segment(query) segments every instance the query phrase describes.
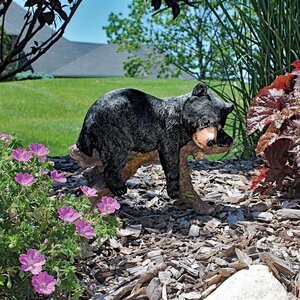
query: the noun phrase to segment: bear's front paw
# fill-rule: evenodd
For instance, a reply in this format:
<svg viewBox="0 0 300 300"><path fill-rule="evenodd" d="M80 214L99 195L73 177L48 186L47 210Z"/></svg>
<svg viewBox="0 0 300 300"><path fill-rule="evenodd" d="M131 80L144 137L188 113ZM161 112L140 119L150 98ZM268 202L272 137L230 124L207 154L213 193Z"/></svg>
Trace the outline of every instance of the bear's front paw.
<svg viewBox="0 0 300 300"><path fill-rule="evenodd" d="M168 190L167 192L171 199L175 199L179 197L179 191L175 190L171 189L173 190Z"/></svg>
<svg viewBox="0 0 300 300"><path fill-rule="evenodd" d="M167 184L167 192L170 198L173 199L178 198L179 196L179 183L176 181L168 181Z"/></svg>
<svg viewBox="0 0 300 300"><path fill-rule="evenodd" d="M117 189L111 190L114 195L117 196L121 196L127 193L127 189L126 186L124 186L122 187Z"/></svg>
<svg viewBox="0 0 300 300"><path fill-rule="evenodd" d="M121 196L125 194L126 194L127 190L127 187L123 184L124 185L120 184L117 185L115 181L114 184L109 184L107 181L107 185L111 192L116 196Z"/></svg>
<svg viewBox="0 0 300 300"><path fill-rule="evenodd" d="M104 174L105 180L105 182L110 191L116 196L121 196L127 193L127 188L120 175L118 174L120 173L111 173L106 170L105 170Z"/></svg>

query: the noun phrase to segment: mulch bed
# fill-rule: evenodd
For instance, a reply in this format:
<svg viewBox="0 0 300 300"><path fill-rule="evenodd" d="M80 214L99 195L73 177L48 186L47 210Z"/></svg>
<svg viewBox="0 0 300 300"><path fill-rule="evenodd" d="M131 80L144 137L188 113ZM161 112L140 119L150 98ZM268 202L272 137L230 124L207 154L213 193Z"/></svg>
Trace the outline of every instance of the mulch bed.
<svg viewBox="0 0 300 300"><path fill-rule="evenodd" d="M128 181L128 194L118 199L121 205L118 216L123 223L123 227L115 238L110 239L99 245L95 242L88 245L77 262L78 276L86 294L81 299L107 300L112 299L149 299L153 300L168 299L203 299L213 291L225 280L239 270L246 268L252 264L266 264L274 275L290 293L290 299L300 299L300 214L300 199L288 199L281 196L262 196L252 195L249 189L251 176L255 173L255 167L260 161L229 160L214 162L204 160L191 162L193 183L196 191L207 201L215 206L215 215L199 216L189 207L175 203L166 194L164 175L160 165L150 165L141 167L133 178ZM55 186L55 192L69 192L78 194L80 185L87 184L80 168L70 157L52 157L57 169L66 172L68 180L67 184Z"/></svg>

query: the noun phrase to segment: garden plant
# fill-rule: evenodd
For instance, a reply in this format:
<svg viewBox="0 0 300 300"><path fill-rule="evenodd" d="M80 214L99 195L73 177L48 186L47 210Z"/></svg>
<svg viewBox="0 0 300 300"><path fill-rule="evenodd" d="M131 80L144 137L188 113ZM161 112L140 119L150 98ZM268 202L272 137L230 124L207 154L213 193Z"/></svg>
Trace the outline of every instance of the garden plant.
<svg viewBox="0 0 300 300"><path fill-rule="evenodd" d="M226 33L215 37L214 41L219 47L221 54L224 58L221 64L227 74L223 83L229 86L230 94L225 89L220 93L220 86L214 91L226 100L235 104L234 137L238 138L239 142L237 146L242 156L249 158L255 156L254 149L261 134L257 132L249 136L245 124L245 119L253 99L257 94L261 87L270 85L275 76L291 71L290 64L299 57L300 53L299 24L300 2L296 0L287 1L281 0L272 0L268 1L256 0L250 0L228 1L219 0L213 1L205 0L205 2L219 22L217 25L223 28ZM230 61L226 57L228 47L232 52ZM227 7L229 2L232 7Z"/></svg>
<svg viewBox="0 0 300 300"><path fill-rule="evenodd" d="M300 191L300 122L300 59L291 64L295 68L291 73L287 73L276 77L272 84L261 89L254 99L247 116L247 127L250 134L256 131L264 131L264 133L260 138L256 148L256 153L264 159L265 163L261 171L260 175L255 178L252 183L252 188L267 193L274 193L275 189L282 190L293 196Z"/></svg>
<svg viewBox="0 0 300 300"><path fill-rule="evenodd" d="M82 293L74 264L84 244L93 242L101 244L106 238L115 234L120 225L120 221L115 216L111 216L120 206L114 198L104 196L95 208L91 209L91 197L97 196L97 190L84 186L80 187L82 196L78 197L68 194L53 195L53 185L67 182L65 174L54 169L53 164L48 158L49 149L42 144L30 144L27 149L23 148L19 140L9 134L0 133L0 253L0 299L33 299L50 296L55 299L78 298Z"/></svg>

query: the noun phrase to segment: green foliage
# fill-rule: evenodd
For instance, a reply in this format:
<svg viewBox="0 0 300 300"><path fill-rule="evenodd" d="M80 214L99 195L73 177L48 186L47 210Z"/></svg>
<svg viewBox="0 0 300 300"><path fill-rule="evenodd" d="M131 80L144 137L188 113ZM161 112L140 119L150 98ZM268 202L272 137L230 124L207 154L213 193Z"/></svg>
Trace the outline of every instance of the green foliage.
<svg viewBox="0 0 300 300"><path fill-rule="evenodd" d="M12 48L12 44L11 39L6 33L4 29L1 25L0 28L0 51L0 63L5 59L11 50ZM12 63L8 65L6 70L3 71L3 74L6 74L15 70L16 68L16 63Z"/></svg>
<svg viewBox="0 0 300 300"><path fill-rule="evenodd" d="M185 71L192 76L198 79L203 79L209 77L223 77L224 73L223 68L220 68L220 60L229 59L230 55L230 48L227 47L225 51L220 52L218 43L214 40L215 36L223 36L225 39L225 32L222 27L216 26L217 18L213 15L204 1L200 1L193 7L181 6L181 12L174 20L169 11L163 11L153 16L151 15L152 11L146 0L134 0L130 6L130 13L126 19L122 14L110 14L109 19L109 25L104 27L110 43L118 43L120 51L127 50L134 57L141 56L142 60L137 58L129 60L125 65L128 75L132 75L132 72L136 70L135 76L142 74L141 68L146 75L153 72L158 73L158 77L167 76L175 77L179 75L179 70ZM151 53L145 54L142 47L147 46ZM138 61L139 67L135 68Z"/></svg>
<svg viewBox="0 0 300 300"><path fill-rule="evenodd" d="M2 26L0 26L0 31L3 35L3 41L1 36L0 39L1 44L0 51L0 56L1 58L6 56L10 50L11 48L11 40L9 36L6 33L4 29L2 31Z"/></svg>
<svg viewBox="0 0 300 300"><path fill-rule="evenodd" d="M237 134L243 142L241 146L241 152L245 156L253 156L255 147L260 134L256 133L248 137L245 122L245 118L254 97L257 94L261 87L269 85L275 76L286 72L290 70L290 65L300 54L299 24L300 10L300 3L296 0L289 1L277 0L268 1L254 0L247 0L231 1L231 7L228 7L226 2L219 0L212 2L207 0L206 3L215 16L218 20L216 26L224 28L225 36L216 36L214 40L217 42L221 51L221 55L226 57L228 48L232 49L232 56L230 61L226 58L220 62L221 66L227 73L225 84L230 86L231 91L229 95L223 94L223 96L236 105L236 111L235 130Z"/></svg>
<svg viewBox="0 0 300 300"><path fill-rule="evenodd" d="M12 150L21 146L20 142L13 137L5 141L0 139L0 254L0 299L34 299L36 296L31 285L32 274L25 272L20 269L19 255L25 253L29 248L36 249L46 257L46 263L43 269L56 278L56 289L53 296L56 300L67 296L75 300L82 294L75 272L74 262L80 251L80 245L87 243L86 239L78 235L73 224L62 221L58 216L57 207L70 206L79 211L82 217L91 223L95 230L99 241L104 238L115 234L117 229L121 225L115 217L104 215L95 210L90 210L90 200L86 197L76 198L71 195L65 195L61 197L50 196L53 185L53 181L48 174L53 168L53 164L49 161L43 163L35 156L25 163L18 161L12 157ZM23 186L16 182L15 177L18 172L28 173L34 176L36 182L30 186Z"/></svg>
<svg viewBox="0 0 300 300"><path fill-rule="evenodd" d="M50 79L54 78L54 76L49 74L43 73L38 73L29 71L25 71L23 72L17 73L15 77L16 80L26 80L43 79Z"/></svg>

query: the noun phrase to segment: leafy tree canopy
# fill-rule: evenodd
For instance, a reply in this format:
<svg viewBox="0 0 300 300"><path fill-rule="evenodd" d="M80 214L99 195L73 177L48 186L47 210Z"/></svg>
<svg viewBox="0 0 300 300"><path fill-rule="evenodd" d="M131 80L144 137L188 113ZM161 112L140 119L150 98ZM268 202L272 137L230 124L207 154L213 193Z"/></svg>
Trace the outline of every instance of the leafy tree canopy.
<svg viewBox="0 0 300 300"><path fill-rule="evenodd" d="M225 38L225 31L222 27L218 26L217 18L211 12L205 1L198 1L196 6L181 5L181 14L170 14L168 10L160 10L160 13L153 14L151 7L147 4L147 0L133 0L131 5L129 5L130 12L128 17L124 17L121 13L117 15L113 13L109 15L109 25L104 27L107 34L109 43L118 43L120 52L126 50L130 53L129 59L124 66L128 76L135 76L148 74L155 70L158 72L158 77L163 76L179 76L179 70L184 71L198 79L202 79L208 77L222 77L224 71L220 66L220 62L230 58L230 49L220 51L219 41ZM145 46L151 49L147 54L142 52ZM135 54L140 50L140 55Z"/></svg>

